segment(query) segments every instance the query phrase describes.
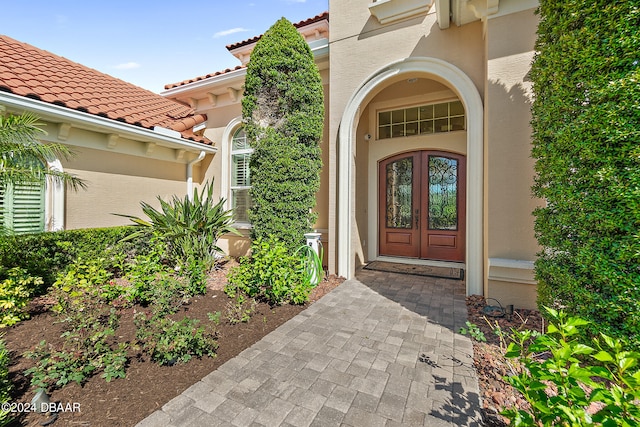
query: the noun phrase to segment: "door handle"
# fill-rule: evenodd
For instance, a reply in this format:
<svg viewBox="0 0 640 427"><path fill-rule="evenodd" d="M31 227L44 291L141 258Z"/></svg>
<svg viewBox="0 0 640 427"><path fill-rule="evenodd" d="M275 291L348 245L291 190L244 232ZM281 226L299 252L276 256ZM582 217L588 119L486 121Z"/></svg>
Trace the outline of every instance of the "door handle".
<svg viewBox="0 0 640 427"><path fill-rule="evenodd" d="M419 209L416 209L415 214L415 223L416 229L419 229Z"/></svg>

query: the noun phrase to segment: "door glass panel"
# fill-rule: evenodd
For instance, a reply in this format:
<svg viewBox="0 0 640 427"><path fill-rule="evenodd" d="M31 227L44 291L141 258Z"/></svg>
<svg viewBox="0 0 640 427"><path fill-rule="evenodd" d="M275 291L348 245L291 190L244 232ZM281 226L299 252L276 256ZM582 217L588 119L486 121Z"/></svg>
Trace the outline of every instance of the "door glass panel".
<svg viewBox="0 0 640 427"><path fill-rule="evenodd" d="M413 157L402 158L386 165L386 228L397 228L412 229L412 201L413 197L412 192Z"/></svg>
<svg viewBox="0 0 640 427"><path fill-rule="evenodd" d="M458 214L457 210L458 170L458 160L444 157L429 156L429 199L428 222L429 229L442 230L457 230Z"/></svg>

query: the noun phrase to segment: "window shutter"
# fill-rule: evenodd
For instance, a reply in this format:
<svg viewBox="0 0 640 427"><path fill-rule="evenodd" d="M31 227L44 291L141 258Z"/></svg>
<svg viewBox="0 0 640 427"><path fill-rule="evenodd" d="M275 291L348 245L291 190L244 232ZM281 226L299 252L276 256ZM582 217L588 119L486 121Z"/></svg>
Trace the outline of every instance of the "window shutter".
<svg viewBox="0 0 640 427"><path fill-rule="evenodd" d="M34 233L44 231L44 209L45 203L44 190L44 186L40 184L24 183L0 189L0 214L3 226L17 234Z"/></svg>

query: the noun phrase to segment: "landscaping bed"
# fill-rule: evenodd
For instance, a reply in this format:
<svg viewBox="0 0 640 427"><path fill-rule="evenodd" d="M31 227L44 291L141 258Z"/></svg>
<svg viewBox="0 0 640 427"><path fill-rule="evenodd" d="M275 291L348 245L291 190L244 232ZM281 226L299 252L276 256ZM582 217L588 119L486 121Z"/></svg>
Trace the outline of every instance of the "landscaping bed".
<svg viewBox="0 0 640 427"><path fill-rule="evenodd" d="M136 326L133 319L134 313L144 311L144 307L136 306L119 308L120 322L113 339L129 344L126 377L107 382L98 375L92 376L81 386L73 382L51 393L50 400L73 408L73 404L79 404L80 411L61 413L53 425L76 426L132 426L230 359L303 310L312 303L342 282L333 276L322 282L312 291L309 303L302 305L291 305L271 306L265 303L257 304L248 322L232 322L227 319L230 299L222 290L226 282L226 276L230 262L222 268L208 276L206 294L193 297L178 313L170 316L175 319L186 316L206 322L211 313L221 312L220 320L216 328L217 349L215 357L195 357L186 363L177 363L171 366L161 366L140 350L141 343L136 342ZM41 340L46 340L48 344L60 345L63 326L59 319L49 308L53 302L45 296L35 299L30 306L31 318L7 329L4 338L11 355L10 376L14 386L10 402L29 403L36 392L23 372L34 365L35 361L21 356L27 351L33 350ZM50 419L48 414L25 413L18 416L15 425L36 426Z"/></svg>
<svg viewBox="0 0 640 427"><path fill-rule="evenodd" d="M486 343L479 341L472 336L474 352L474 364L478 377L483 407L482 409L485 426L496 427L508 426L508 421L499 414L505 408L528 409L529 405L520 393L502 378L511 375L511 370L504 356L505 345L494 331L497 325L503 331L508 332L512 328L521 329L525 328L542 332L544 323L541 315L537 310L515 309L513 315L500 317L489 317L484 310L487 304L484 297L475 295L466 298L469 323L476 325L486 339Z"/></svg>

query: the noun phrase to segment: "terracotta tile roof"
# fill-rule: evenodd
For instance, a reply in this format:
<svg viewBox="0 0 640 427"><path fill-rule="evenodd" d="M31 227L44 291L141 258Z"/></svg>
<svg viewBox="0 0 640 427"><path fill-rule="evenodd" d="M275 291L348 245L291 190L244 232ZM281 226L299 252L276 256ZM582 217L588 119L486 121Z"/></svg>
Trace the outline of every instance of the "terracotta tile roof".
<svg viewBox="0 0 640 427"><path fill-rule="evenodd" d="M224 74L241 69L246 67L246 65L240 65L233 68L228 68L224 70L216 72L175 83L166 84L164 88L167 90L206 79ZM303 21L293 24L297 29L329 18L329 12L323 12L323 13ZM263 36L261 35L236 43L225 46L228 50L232 50L258 41Z"/></svg>
<svg viewBox="0 0 640 427"><path fill-rule="evenodd" d="M329 18L329 12L324 12L316 16L293 24L295 28L300 28ZM261 35L243 41L228 45L226 47L229 51L258 41L262 36Z"/></svg>
<svg viewBox="0 0 640 427"><path fill-rule="evenodd" d="M181 132L183 137L193 141L211 144L208 139L194 135L191 130L193 126L202 123L207 119L206 115L200 114L195 115L194 110L182 104L121 80L27 44L15 40L7 36L0 35L0 90L18 95L35 99L148 129L158 126Z"/></svg>
<svg viewBox="0 0 640 427"><path fill-rule="evenodd" d="M166 90L203 80L208 78L213 77L220 75L229 73L233 71L239 70L246 67L246 65L239 65L233 68L229 68L202 76L200 76L190 79L175 83L167 84L164 87Z"/></svg>

